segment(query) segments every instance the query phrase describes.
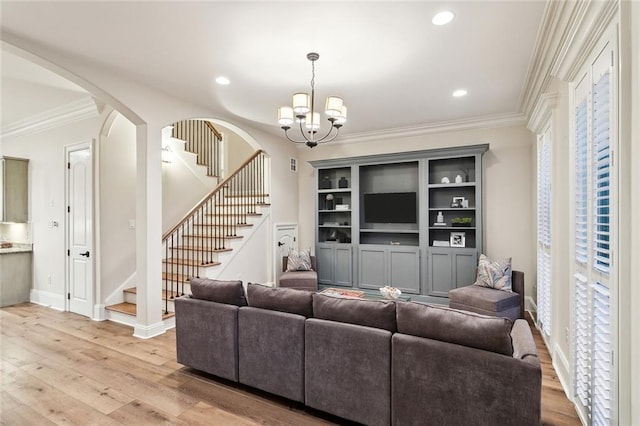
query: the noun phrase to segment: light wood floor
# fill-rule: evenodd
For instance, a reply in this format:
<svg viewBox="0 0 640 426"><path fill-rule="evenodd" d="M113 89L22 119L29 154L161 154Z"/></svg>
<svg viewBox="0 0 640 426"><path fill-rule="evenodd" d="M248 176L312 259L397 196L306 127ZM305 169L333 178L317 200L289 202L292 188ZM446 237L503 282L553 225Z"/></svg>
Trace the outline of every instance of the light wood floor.
<svg viewBox="0 0 640 426"><path fill-rule="evenodd" d="M95 322L74 314L60 312L29 304L0 309L0 424L17 425L79 424L86 425L206 424L211 425L323 425L347 422L305 408L301 405L206 375L182 366L175 361L175 334L173 330L154 339L144 340L133 338L131 329L111 322ZM543 424L554 425L580 424L572 404L566 398L551 365L551 360L538 333L534 330L543 368L542 413Z"/></svg>

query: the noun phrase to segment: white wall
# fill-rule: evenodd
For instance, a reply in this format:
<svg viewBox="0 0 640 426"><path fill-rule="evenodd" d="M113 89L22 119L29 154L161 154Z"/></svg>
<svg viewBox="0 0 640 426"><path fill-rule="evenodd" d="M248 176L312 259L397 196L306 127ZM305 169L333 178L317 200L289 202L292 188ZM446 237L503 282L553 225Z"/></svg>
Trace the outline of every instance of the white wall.
<svg viewBox="0 0 640 426"><path fill-rule="evenodd" d="M523 126L460 131L356 143L331 143L311 149L304 147L299 150L299 247L314 247L314 196L316 187L313 167L307 161L323 159L348 157L489 143L490 147L483 157L484 237L483 252L491 258L512 257L513 268L525 272L526 294L531 295L535 269L535 257L532 248L532 202L531 193L535 187L532 177L532 146L535 142L534 136Z"/></svg>
<svg viewBox="0 0 640 426"><path fill-rule="evenodd" d="M99 179L100 191L99 195L100 213L100 258L96 261L100 262L100 299L96 303L102 303L110 295L135 272L136 261L135 244L136 230L129 227L129 221L135 221L136 215L136 146L135 142L136 132L135 126L120 114L116 115L107 135L101 139L99 145L100 156Z"/></svg>
<svg viewBox="0 0 640 426"><path fill-rule="evenodd" d="M65 264L66 260L65 243L66 232L65 185L66 165L64 155L64 146L97 138L103 117L96 117L62 127L20 137L7 138L3 140L3 151L5 155L25 158L29 158L29 197L30 219L32 226L33 254L33 283L32 300L60 309L64 309L65 280ZM58 222L59 227L49 227L52 221Z"/></svg>

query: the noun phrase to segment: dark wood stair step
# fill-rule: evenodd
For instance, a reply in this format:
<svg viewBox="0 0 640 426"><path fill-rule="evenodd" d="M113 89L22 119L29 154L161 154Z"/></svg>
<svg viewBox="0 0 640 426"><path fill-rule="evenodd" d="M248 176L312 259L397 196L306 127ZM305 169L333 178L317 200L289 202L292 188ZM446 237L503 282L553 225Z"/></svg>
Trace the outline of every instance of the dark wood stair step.
<svg viewBox="0 0 640 426"><path fill-rule="evenodd" d="M177 246L175 247L171 247L170 250L183 251L193 251L204 252L211 253L209 252L218 253L229 252L234 250L230 248L226 248L212 249L194 246Z"/></svg>
<svg viewBox="0 0 640 426"><path fill-rule="evenodd" d="M222 263L215 261L204 263L194 259L185 259L169 258L167 259L163 259L163 263L167 264L182 265L190 266L205 267L217 266Z"/></svg>
<svg viewBox="0 0 640 426"><path fill-rule="evenodd" d="M162 290L162 300L166 301L167 300L172 300L180 296L179 292L167 290ZM138 295L137 294L137 289L136 287L132 287L124 290L125 293L134 294ZM178 293L177 295L175 294Z"/></svg>
<svg viewBox="0 0 640 426"><path fill-rule="evenodd" d="M241 239L244 237L242 236L214 236L210 235L192 234L184 234L183 237L201 238L216 239Z"/></svg>
<svg viewBox="0 0 640 426"><path fill-rule="evenodd" d="M230 198L245 198L249 197L260 198L264 198L269 197L269 194L264 193L266 194L225 194L225 197Z"/></svg>
<svg viewBox="0 0 640 426"><path fill-rule="evenodd" d="M185 275L180 274L166 273L162 273L162 280L165 281L169 281L179 283L188 283L189 281L189 277Z"/></svg>
<svg viewBox="0 0 640 426"><path fill-rule="evenodd" d="M248 212L246 213L235 213L237 214L229 213L206 213L205 216L230 217L246 216L255 217L259 217L263 215L261 213L253 212Z"/></svg>
<svg viewBox="0 0 640 426"><path fill-rule="evenodd" d="M245 223L227 224L205 224L195 223L194 226L205 227L210 227L223 228L228 227L226 228L233 227L251 227L254 225L252 224Z"/></svg>
<svg viewBox="0 0 640 426"><path fill-rule="evenodd" d="M106 306L105 309L108 310L125 314L127 315L136 316L137 308L136 304L125 302L117 304ZM175 312L164 313L163 311L162 318L163 320L175 316Z"/></svg>

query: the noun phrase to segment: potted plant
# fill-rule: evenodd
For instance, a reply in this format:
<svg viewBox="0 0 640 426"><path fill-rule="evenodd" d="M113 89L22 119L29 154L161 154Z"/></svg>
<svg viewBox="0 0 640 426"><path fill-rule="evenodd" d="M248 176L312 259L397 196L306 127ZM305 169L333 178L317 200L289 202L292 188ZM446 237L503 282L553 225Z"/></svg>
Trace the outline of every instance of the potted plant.
<svg viewBox="0 0 640 426"><path fill-rule="evenodd" d="M473 219L470 217L456 217L452 219L452 226L463 227L470 227L472 223Z"/></svg>

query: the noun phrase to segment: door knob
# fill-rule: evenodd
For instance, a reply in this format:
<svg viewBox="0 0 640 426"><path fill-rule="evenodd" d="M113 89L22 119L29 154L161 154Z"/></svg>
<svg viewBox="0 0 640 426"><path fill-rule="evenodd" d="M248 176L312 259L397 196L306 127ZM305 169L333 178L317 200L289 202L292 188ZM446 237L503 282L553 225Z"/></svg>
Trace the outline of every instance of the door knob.
<svg viewBox="0 0 640 426"><path fill-rule="evenodd" d="M285 245L283 242L278 242L278 247Z"/></svg>
<svg viewBox="0 0 640 426"><path fill-rule="evenodd" d="M86 253L79 253L80 256L83 256L88 258L90 256L90 252L88 251L84 252Z"/></svg>

